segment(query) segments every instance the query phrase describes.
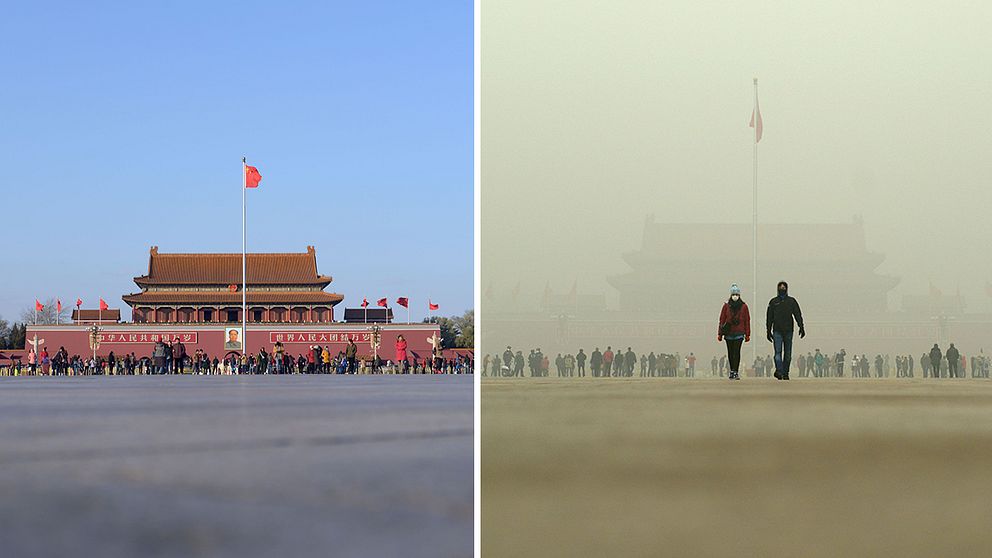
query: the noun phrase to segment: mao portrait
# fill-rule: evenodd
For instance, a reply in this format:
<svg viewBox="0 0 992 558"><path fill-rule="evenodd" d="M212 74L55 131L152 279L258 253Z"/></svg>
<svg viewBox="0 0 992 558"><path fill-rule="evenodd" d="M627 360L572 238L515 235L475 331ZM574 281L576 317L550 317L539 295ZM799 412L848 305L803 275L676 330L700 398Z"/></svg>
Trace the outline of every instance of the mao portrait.
<svg viewBox="0 0 992 558"><path fill-rule="evenodd" d="M243 349L242 342L242 335L241 328L237 327L227 327L225 330L225 339L224 350L234 350L239 351Z"/></svg>

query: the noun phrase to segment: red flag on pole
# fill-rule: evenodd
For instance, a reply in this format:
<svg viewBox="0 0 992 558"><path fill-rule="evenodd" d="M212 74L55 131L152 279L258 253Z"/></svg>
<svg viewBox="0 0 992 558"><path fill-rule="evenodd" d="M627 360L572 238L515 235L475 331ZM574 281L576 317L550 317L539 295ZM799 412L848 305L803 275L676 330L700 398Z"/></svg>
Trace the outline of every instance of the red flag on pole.
<svg viewBox="0 0 992 558"><path fill-rule="evenodd" d="M101 311L108 310L109 308L108 304L101 298L100 297L99 304L99 308Z"/></svg>
<svg viewBox="0 0 992 558"><path fill-rule="evenodd" d="M396 302L399 305L405 308L408 308L408 298L406 297L399 297Z"/></svg>
<svg viewBox="0 0 992 558"><path fill-rule="evenodd" d="M82 302L83 301L79 298L78 297L76 303L77 309L81 306Z"/></svg>
<svg viewBox="0 0 992 558"><path fill-rule="evenodd" d="M361 304L361 307L366 308L369 304L367 298L363 298L363 300Z"/></svg>
<svg viewBox="0 0 992 558"><path fill-rule="evenodd" d="M246 164L245 170L246 174L245 179L245 184L247 188L257 188L262 178L257 168L253 166L247 166Z"/></svg>
<svg viewBox="0 0 992 558"><path fill-rule="evenodd" d="M377 301L377 305L381 307L388 307L388 299L386 298L382 298Z"/></svg>
<svg viewBox="0 0 992 558"><path fill-rule="evenodd" d="M60 299L57 299L57 313L60 314L62 310L62 307Z"/></svg>
<svg viewBox="0 0 992 558"><path fill-rule="evenodd" d="M35 308L37 312L43 311L44 307L44 305L42 305L36 298L36 303Z"/></svg>
<svg viewBox="0 0 992 558"><path fill-rule="evenodd" d="M440 305L432 303L429 299L429 309L433 311L434 310L438 310L439 308L439 306Z"/></svg>
<svg viewBox="0 0 992 558"><path fill-rule="evenodd" d="M757 97L755 97L755 106L752 112L751 119L749 125L750 128L755 128L755 143L758 143L762 137L763 129L763 124Z"/></svg>

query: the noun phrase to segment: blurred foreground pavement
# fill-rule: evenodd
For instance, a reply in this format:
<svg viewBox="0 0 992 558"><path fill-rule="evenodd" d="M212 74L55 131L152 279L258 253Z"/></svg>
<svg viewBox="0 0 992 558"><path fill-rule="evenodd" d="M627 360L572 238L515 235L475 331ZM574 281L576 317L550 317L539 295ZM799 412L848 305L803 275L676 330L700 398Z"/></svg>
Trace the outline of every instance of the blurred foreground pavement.
<svg viewBox="0 0 992 558"><path fill-rule="evenodd" d="M471 555L473 536L473 376L319 376L3 378L0 382L0 534L3 556L117 556L409 556L438 557Z"/></svg>
<svg viewBox="0 0 992 558"><path fill-rule="evenodd" d="M773 379L746 379L736 382L714 379L483 379L482 396L482 540L484 557L647 556L739 557L756 556L851 557L856 556L988 556L992 547L992 380L895 380L811 379L777 382Z"/></svg>

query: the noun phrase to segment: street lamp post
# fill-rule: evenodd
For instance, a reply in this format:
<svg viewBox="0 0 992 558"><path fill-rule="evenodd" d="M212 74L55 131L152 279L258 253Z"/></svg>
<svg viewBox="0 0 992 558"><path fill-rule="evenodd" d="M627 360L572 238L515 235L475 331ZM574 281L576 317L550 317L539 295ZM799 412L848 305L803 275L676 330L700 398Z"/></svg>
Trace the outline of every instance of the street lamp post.
<svg viewBox="0 0 992 558"><path fill-rule="evenodd" d="M377 369L378 359L378 349L381 343L381 328L378 324L374 324L373 326L366 328L372 332L370 336L370 345L374 352L373 369L373 373L375 373Z"/></svg>

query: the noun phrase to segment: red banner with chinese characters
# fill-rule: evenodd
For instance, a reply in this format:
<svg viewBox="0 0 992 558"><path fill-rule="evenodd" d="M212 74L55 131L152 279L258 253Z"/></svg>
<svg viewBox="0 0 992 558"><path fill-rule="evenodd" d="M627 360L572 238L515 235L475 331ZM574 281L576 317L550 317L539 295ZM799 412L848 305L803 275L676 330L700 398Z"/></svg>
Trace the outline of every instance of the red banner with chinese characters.
<svg viewBox="0 0 992 558"><path fill-rule="evenodd" d="M368 342L370 338L371 333L366 331L336 332L311 332L302 331L298 332L270 332L269 337L269 342L274 343L278 342L285 343L346 343L349 339L353 339L357 343L364 342Z"/></svg>
<svg viewBox="0 0 992 558"><path fill-rule="evenodd" d="M100 343L133 343L137 344L150 343L155 343L159 341L170 342L197 343L197 332L141 332L100 332L99 337Z"/></svg>

